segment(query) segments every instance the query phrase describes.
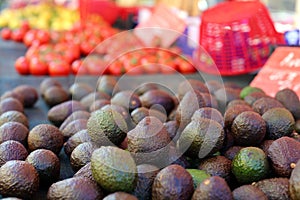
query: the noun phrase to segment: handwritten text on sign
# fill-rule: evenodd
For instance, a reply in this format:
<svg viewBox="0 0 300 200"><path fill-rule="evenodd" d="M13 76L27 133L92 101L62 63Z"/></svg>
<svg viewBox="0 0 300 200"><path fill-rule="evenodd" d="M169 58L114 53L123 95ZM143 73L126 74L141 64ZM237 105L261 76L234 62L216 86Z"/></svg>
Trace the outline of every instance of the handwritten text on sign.
<svg viewBox="0 0 300 200"><path fill-rule="evenodd" d="M276 92L282 89L289 88L293 90L300 96L300 48L292 47L278 47L266 63L265 65L259 73L251 83L251 86L262 88L267 94L271 96L275 96Z"/></svg>

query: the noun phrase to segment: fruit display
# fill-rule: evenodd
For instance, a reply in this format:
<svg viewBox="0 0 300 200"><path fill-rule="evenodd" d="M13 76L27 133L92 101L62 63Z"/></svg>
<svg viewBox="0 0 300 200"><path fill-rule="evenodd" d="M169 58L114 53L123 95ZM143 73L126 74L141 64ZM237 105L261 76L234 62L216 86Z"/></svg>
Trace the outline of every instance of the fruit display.
<svg viewBox="0 0 300 200"><path fill-rule="evenodd" d="M154 82L143 83L127 82L128 86L113 76L102 76L97 79L79 79L73 83L66 85L59 79L49 78L41 79L39 87L28 85L19 85L1 94L0 111L0 178L0 198L12 197L24 199L177 199L214 199L227 200L253 198L260 199L287 199L298 200L300 191L300 141L297 126L299 122L300 102L295 92L287 88L277 92L276 97L270 97L260 89L249 86L243 87L231 82L220 83L214 80L186 79L172 83L175 90ZM33 116L28 115L28 110L39 109L42 103L44 106L43 113L48 120L35 124L30 123ZM293 97L293 102L283 98L283 93ZM222 92L229 95L221 97Z"/></svg>
<svg viewBox="0 0 300 200"><path fill-rule="evenodd" d="M22 24L27 23L31 27L35 29L49 30L53 30L58 31L68 30L72 28L74 24L80 20L80 16L78 11L74 9L74 10L66 8L62 6L52 4L46 3L34 4L30 4L24 7L20 8L7 8L1 11L0 18L0 28L7 27L11 29L17 29L22 27Z"/></svg>

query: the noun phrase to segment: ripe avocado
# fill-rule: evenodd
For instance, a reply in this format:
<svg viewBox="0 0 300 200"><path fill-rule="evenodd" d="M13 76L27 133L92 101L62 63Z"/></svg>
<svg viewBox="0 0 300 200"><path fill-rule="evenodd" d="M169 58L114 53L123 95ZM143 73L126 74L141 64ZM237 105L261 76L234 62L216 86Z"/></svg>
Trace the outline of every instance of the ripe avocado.
<svg viewBox="0 0 300 200"><path fill-rule="evenodd" d="M28 153L26 149L20 142L11 140L9 140L0 144L0 167L3 165L8 161L13 160L25 160L28 155Z"/></svg>
<svg viewBox="0 0 300 200"><path fill-rule="evenodd" d="M89 162L85 165L75 173L73 177L84 177L89 179L95 182L96 182L92 174L91 166L91 162Z"/></svg>
<svg viewBox="0 0 300 200"><path fill-rule="evenodd" d="M180 100L181 100L186 93L190 91L197 91L201 93L209 93L209 91L207 87L202 81L194 79L188 79L181 82L178 87L178 96Z"/></svg>
<svg viewBox="0 0 300 200"><path fill-rule="evenodd" d="M171 141L170 137L167 131L162 122L158 119L152 116L148 116L138 123L138 124L135 128L128 132L127 136L128 140L128 151L132 153L135 159L138 164L144 163L153 164L159 167L165 164L165 159L167 158L169 151L169 145Z"/></svg>
<svg viewBox="0 0 300 200"><path fill-rule="evenodd" d="M267 126L266 138L268 139L275 140L281 137L286 136L290 136L294 129L295 123L295 121L292 114L287 109L283 108L274 108L269 110L262 115L262 117L265 121Z"/></svg>
<svg viewBox="0 0 300 200"><path fill-rule="evenodd" d="M84 97L88 95L89 93L93 92L93 88L88 84L83 82L76 82L72 84L69 89L69 93L70 93L73 100L75 100L79 101Z"/></svg>
<svg viewBox="0 0 300 200"><path fill-rule="evenodd" d="M121 91L117 93L113 96L111 100L111 104L113 104L121 106L125 108L130 112L139 107L141 107L141 102L138 95L134 94L133 91L126 90L128 91Z"/></svg>
<svg viewBox="0 0 300 200"><path fill-rule="evenodd" d="M38 191L39 187L39 180L38 173L34 167L34 166L27 162L18 160L13 160L5 163L0 169L0 193L4 196L12 196L20 198L29 199Z"/></svg>
<svg viewBox="0 0 300 200"><path fill-rule="evenodd" d="M53 86L49 88L45 91L43 97L45 101L48 106L52 107L59 104L64 102L68 100L69 100L69 95L65 89L61 87Z"/></svg>
<svg viewBox="0 0 300 200"><path fill-rule="evenodd" d="M137 197L139 199L148 200L152 199L152 186L155 178L160 169L156 167L157 166L146 164L142 164L137 166L137 174L138 172L137 182L136 186L133 192L133 195Z"/></svg>
<svg viewBox="0 0 300 200"><path fill-rule="evenodd" d="M204 170L204 171L212 176L219 176L225 179L227 183L230 183L231 169L231 164L232 164L231 160L230 160L223 156L213 156L215 157L207 158L200 162L199 169Z"/></svg>
<svg viewBox="0 0 300 200"><path fill-rule="evenodd" d="M29 123L27 117L22 113L18 111L8 111L0 115L0 126L7 122L18 122L22 124L28 128L29 127Z"/></svg>
<svg viewBox="0 0 300 200"><path fill-rule="evenodd" d="M98 99L100 100L96 100L90 105L89 110L91 112L93 112L102 108L105 106L110 104L110 101L108 100L102 99Z"/></svg>
<svg viewBox="0 0 300 200"><path fill-rule="evenodd" d="M268 198L270 200L289 200L289 179L287 178L272 178L270 179L266 179L259 181L254 184L254 186L258 187Z"/></svg>
<svg viewBox="0 0 300 200"><path fill-rule="evenodd" d="M78 132L87 128L87 123L88 119L78 119L76 120L75 120L69 123L68 124L65 128L61 130L62 133L64 137L64 141L68 140L69 138Z"/></svg>
<svg viewBox="0 0 300 200"><path fill-rule="evenodd" d="M30 107L34 106L34 105L37 101L39 97L38 94L37 90L33 87L29 85L20 85L13 89L13 92L15 92L23 96L24 98L24 107Z"/></svg>
<svg viewBox="0 0 300 200"><path fill-rule="evenodd" d="M284 107L279 101L274 98L268 97L263 97L255 101L252 105L253 110L261 115L262 115L270 109L275 108L284 108Z"/></svg>
<svg viewBox="0 0 300 200"><path fill-rule="evenodd" d="M300 103L299 98L295 92L292 90L287 88L282 90L281 90L276 93L275 98L283 104L293 115L295 119L300 119Z"/></svg>
<svg viewBox="0 0 300 200"><path fill-rule="evenodd" d="M224 179L218 176L213 176L211 177L206 179L199 185L198 186L194 192L193 197L192 195L192 200L212 200L210 199L219 200L233 200L233 197L231 191L229 187Z"/></svg>
<svg viewBox="0 0 300 200"><path fill-rule="evenodd" d="M258 113L251 111L245 111L238 115L234 120L232 124L231 129L232 135L235 142L235 144L242 146L255 146L260 144L263 140L265 136L266 132L266 124L264 120Z"/></svg>
<svg viewBox="0 0 300 200"><path fill-rule="evenodd" d="M8 111L12 111L13 110L18 111L22 113L24 112L24 108L20 101L14 98L10 97L8 98L6 98L0 101L0 114L4 113Z"/></svg>
<svg viewBox="0 0 300 200"><path fill-rule="evenodd" d="M75 178L69 178L52 184L49 188L47 194L47 199L50 200L90 200L101 199L105 196L101 188L91 180L87 178L81 177L77 177Z"/></svg>
<svg viewBox="0 0 300 200"><path fill-rule="evenodd" d="M235 105L230 107L225 111L224 116L224 123L226 128L230 130L231 130L231 127L234 120L237 116L243 112L248 111L253 111L253 109L247 105Z"/></svg>
<svg viewBox="0 0 300 200"><path fill-rule="evenodd" d="M250 105L252 106L254 102L261 98L266 97L267 97L269 96L264 93L260 92L254 92L250 94L245 97L244 100L246 102Z"/></svg>
<svg viewBox="0 0 300 200"><path fill-rule="evenodd" d="M61 83L57 80L52 78L45 78L40 84L39 90L42 95L43 96L46 90L51 87L55 86L56 87L62 87Z"/></svg>
<svg viewBox="0 0 300 200"><path fill-rule="evenodd" d="M200 118L200 120L196 121L192 121L186 126L177 142L177 146L180 151L186 155L192 158L203 158L207 156L207 155L211 155L215 153L221 149L225 138L223 127L216 121L204 118Z"/></svg>
<svg viewBox="0 0 300 200"><path fill-rule="evenodd" d="M103 200L137 200L139 199L134 196L130 194L123 192L116 192L114 193L113 193L105 197Z"/></svg>
<svg viewBox="0 0 300 200"><path fill-rule="evenodd" d="M87 109L89 109L94 102L98 100L105 100L110 101L111 96L106 93L102 92L97 91L99 92L93 92L84 97L80 100L80 103Z"/></svg>
<svg viewBox="0 0 300 200"><path fill-rule="evenodd" d="M110 96L112 96L120 90L118 85L117 80L115 77L111 76L104 76L106 75L102 76L98 79L97 84L96 90L102 92L103 92L109 95Z"/></svg>
<svg viewBox="0 0 300 200"><path fill-rule="evenodd" d="M92 143L88 142L84 142L84 143L78 145L72 152L70 158L70 163L72 168L75 172L77 171L89 162L90 162L91 156L93 152L96 148Z"/></svg>
<svg viewBox="0 0 300 200"><path fill-rule="evenodd" d="M225 153L224 156L230 160L233 160L235 156L243 147L239 146L234 146L230 147Z"/></svg>
<svg viewBox="0 0 300 200"><path fill-rule="evenodd" d="M103 146L94 151L91 157L91 164L92 174L97 183L104 189L110 192L122 191L127 192L131 192L135 188L137 176L137 168L135 163L130 153L129 152L116 147L108 146Z"/></svg>
<svg viewBox="0 0 300 200"><path fill-rule="evenodd" d="M234 200L244 200L248 199L263 200L268 200L268 197L258 188L252 185L243 185L233 190L232 192Z"/></svg>
<svg viewBox="0 0 300 200"><path fill-rule="evenodd" d="M209 107L202 107L204 108L199 108L199 109L195 111L191 119L194 120L199 120L199 118L205 118L214 120L219 123L223 128L224 126L224 119L222 115L217 109Z"/></svg>
<svg viewBox="0 0 300 200"><path fill-rule="evenodd" d="M40 184L44 184L46 185L51 184L56 181L57 181L60 175L60 163L59 159L56 154L49 150L43 149L39 149L34 151L29 154L25 161L33 165L37 171L39 175Z"/></svg>
<svg viewBox="0 0 300 200"><path fill-rule="evenodd" d="M29 131L27 127L26 127L22 124L18 122L7 122L0 126L0 144L5 141L9 140L13 140L17 141L21 143L26 147L27 145L27 138Z"/></svg>
<svg viewBox="0 0 300 200"><path fill-rule="evenodd" d="M277 175L281 176L282 177L289 177L293 169L293 165L300 159L300 142L296 141L297 140L285 136L273 141L268 150L268 156L271 160L271 163Z"/></svg>
<svg viewBox="0 0 300 200"><path fill-rule="evenodd" d="M159 172L155 178L154 181L152 188L152 199L177 199L186 200L190 199L192 195L194 190L193 181L192 177L188 171L179 165L174 164L166 167Z"/></svg>
<svg viewBox="0 0 300 200"><path fill-rule="evenodd" d="M64 144L64 151L68 157L69 156L70 156L73 150L80 144L86 142L90 142L90 138L86 129L85 129L76 133L67 140Z"/></svg>
<svg viewBox="0 0 300 200"><path fill-rule="evenodd" d="M90 113L86 111L76 111L74 112L73 112L70 116L66 118L59 128L61 131L70 123L75 120L80 119L89 119L90 115Z"/></svg>
<svg viewBox="0 0 300 200"><path fill-rule="evenodd" d="M264 152L260 149L256 147L246 147L242 149L238 152L238 153L234 158L232 162L232 172L239 183L250 183L261 180L267 176L269 171L269 164L266 156Z"/></svg>
<svg viewBox="0 0 300 200"><path fill-rule="evenodd" d="M92 113L87 123L87 130L92 142L100 146L103 145L111 145L112 143L116 145L120 145L125 138L126 136L127 130L127 126L126 122L121 114L111 109L109 110L98 110Z"/></svg>

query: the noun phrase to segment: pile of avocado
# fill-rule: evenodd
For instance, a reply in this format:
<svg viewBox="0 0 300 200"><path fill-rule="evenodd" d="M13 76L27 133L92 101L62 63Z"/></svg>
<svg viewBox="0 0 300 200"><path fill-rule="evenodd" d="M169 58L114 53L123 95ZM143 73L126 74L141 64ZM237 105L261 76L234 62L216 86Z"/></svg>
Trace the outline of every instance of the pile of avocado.
<svg viewBox="0 0 300 200"><path fill-rule="evenodd" d="M282 89L272 98L259 88L248 86L243 88L233 82L223 83L212 80L204 82L194 79L187 79L178 83L178 90L174 93L159 84L147 83L132 87L132 90L121 90L117 78L110 76L101 76L95 87L83 82L76 82L66 89L59 81L53 78L46 78L41 82L39 90L29 85L21 85L1 95L0 104L0 198L7 199L39 199L41 189L47 190L46 198L50 200L89 200L98 199L111 200L115 199L122 200L158 200L162 199L179 200L232 200L263 199L300 200L300 125L300 101L296 93L290 89ZM49 122L30 127L25 108L33 107L41 95L49 109L47 116ZM71 177L62 178L62 156L65 156L73 172Z"/></svg>

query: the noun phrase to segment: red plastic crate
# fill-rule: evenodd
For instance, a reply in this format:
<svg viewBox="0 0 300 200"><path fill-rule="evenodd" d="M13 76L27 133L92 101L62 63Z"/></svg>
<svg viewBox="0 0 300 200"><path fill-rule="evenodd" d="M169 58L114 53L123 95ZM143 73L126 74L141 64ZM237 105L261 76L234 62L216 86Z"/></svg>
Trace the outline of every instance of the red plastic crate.
<svg viewBox="0 0 300 200"><path fill-rule="evenodd" d="M113 24L116 20L118 18L119 14L120 11L118 6L112 1L108 0L79 0L80 12L81 20L83 20L87 19L90 14L98 14L103 17L103 19L109 23L109 24Z"/></svg>
<svg viewBox="0 0 300 200"><path fill-rule="evenodd" d="M243 74L256 71L262 67L268 58L271 50L271 45L274 45L284 43L283 36L276 31L267 9L263 4L258 1L239 1L237 2L225 2L218 5L203 12L200 33L200 44L211 56L217 66L218 72L214 69L203 65L198 66L200 70L208 73L226 75L234 75Z"/></svg>

